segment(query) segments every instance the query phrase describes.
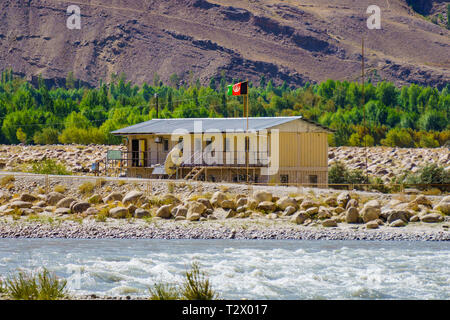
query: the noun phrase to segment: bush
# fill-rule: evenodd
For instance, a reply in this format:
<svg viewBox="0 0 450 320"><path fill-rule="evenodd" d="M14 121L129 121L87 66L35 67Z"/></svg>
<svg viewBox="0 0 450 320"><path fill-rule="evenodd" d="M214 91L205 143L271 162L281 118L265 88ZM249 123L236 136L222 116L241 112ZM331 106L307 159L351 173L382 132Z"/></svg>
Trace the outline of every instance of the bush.
<svg viewBox="0 0 450 320"><path fill-rule="evenodd" d="M213 300L217 298L217 294L212 290L209 280L203 272L201 272L198 263L192 263L192 270L185 273L186 280L185 278L184 287L182 291L183 297L187 300Z"/></svg>
<svg viewBox="0 0 450 320"><path fill-rule="evenodd" d="M40 161L36 161L32 163L31 168L31 169L27 171L32 173L39 174L43 174L64 175L70 175L71 173L66 167L65 165L56 161L52 159L47 159Z"/></svg>
<svg viewBox="0 0 450 320"><path fill-rule="evenodd" d="M39 132L36 132L33 137L33 140L35 144L40 144L44 145L53 144L57 144L58 142L59 131L53 128L48 127Z"/></svg>
<svg viewBox="0 0 450 320"><path fill-rule="evenodd" d="M338 186L332 186L333 188L340 189L346 189L348 184L368 184L369 182L366 176L361 170L350 170L342 163L338 161L334 164L331 167L328 174L328 180L329 184L335 184ZM354 186L358 189L362 189L362 186Z"/></svg>
<svg viewBox="0 0 450 320"><path fill-rule="evenodd" d="M5 175L7 176L3 176L0 181L0 185L3 186L7 186L9 184L14 182L15 181L15 177L12 175Z"/></svg>
<svg viewBox="0 0 450 320"><path fill-rule="evenodd" d="M399 183L415 185L418 185L417 188L423 190L434 188L438 188L442 191L450 191L450 186L448 186L450 183L450 172L446 172L444 167L438 165L434 163L425 166L421 168L415 173L406 173L401 177L398 180Z"/></svg>
<svg viewBox="0 0 450 320"><path fill-rule="evenodd" d="M211 287L210 281L200 269L198 263L194 262L191 266L191 270L185 272L185 281L181 287L175 285L165 284L155 284L153 288L149 288L150 292L150 300L182 300L180 299L189 300L213 300L218 298L218 295Z"/></svg>
<svg viewBox="0 0 450 320"><path fill-rule="evenodd" d="M91 182L85 182L79 186L79 189L80 193L85 195L87 194L91 194L93 191L95 187L95 185Z"/></svg>
<svg viewBox="0 0 450 320"><path fill-rule="evenodd" d="M150 300L179 300L181 299L181 295L179 289L175 286L167 284L155 284L154 287L149 289L150 291Z"/></svg>
<svg viewBox="0 0 450 320"><path fill-rule="evenodd" d="M66 287L67 281L58 279L56 276L50 274L48 270L45 269L36 275L31 273L29 274L22 272L15 276L13 276L6 280L4 291L13 299L18 300L58 300L67 297Z"/></svg>

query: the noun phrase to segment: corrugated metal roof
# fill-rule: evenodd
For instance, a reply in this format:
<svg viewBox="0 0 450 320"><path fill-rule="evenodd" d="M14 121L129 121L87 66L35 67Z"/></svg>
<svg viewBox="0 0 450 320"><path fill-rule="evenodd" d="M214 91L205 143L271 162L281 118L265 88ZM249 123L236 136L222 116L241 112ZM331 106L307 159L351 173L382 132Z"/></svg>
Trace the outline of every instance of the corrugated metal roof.
<svg viewBox="0 0 450 320"><path fill-rule="evenodd" d="M247 118L176 118L174 119L155 119L118 130L112 132L112 134L118 135L139 134L171 134L177 129L184 129L191 133L194 133L194 122L198 126L202 127L195 132L204 132L210 130L218 130L225 133L228 130L245 130L247 125ZM259 117L249 118L249 130L259 130L268 129L295 120L302 119L301 115L291 117Z"/></svg>

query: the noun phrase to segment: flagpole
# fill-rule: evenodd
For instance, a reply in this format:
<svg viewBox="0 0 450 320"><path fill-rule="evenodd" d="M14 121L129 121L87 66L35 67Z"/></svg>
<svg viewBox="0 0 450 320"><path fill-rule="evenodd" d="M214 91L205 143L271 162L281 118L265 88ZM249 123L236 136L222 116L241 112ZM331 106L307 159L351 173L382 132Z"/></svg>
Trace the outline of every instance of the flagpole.
<svg viewBox="0 0 450 320"><path fill-rule="evenodd" d="M248 94L249 90L248 85L248 79L247 82L247 92L244 96L245 106L247 121L247 126L246 135L248 140L247 144L246 153L247 153L246 160L246 169L247 185L249 182L249 168L248 164L249 160L249 154L250 140L248 136L249 126L249 113Z"/></svg>

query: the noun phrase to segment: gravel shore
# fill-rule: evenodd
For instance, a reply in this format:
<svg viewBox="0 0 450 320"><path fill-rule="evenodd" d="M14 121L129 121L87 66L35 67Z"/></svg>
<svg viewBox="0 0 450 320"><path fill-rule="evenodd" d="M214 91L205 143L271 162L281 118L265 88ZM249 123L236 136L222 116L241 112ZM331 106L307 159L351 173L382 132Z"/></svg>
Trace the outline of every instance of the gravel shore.
<svg viewBox="0 0 450 320"><path fill-rule="evenodd" d="M207 221L201 222L175 221L167 221L161 220L148 223L137 220L132 222L120 221L110 221L102 223L93 221L86 221L82 223L71 221L63 221L56 223L31 222L27 221L15 222L7 221L3 219L0 223L0 238L65 238L88 239L105 239L109 238L122 239L267 239L290 240L371 240L422 241L450 241L449 223L431 226L423 225L396 228L386 227L382 229L372 230L366 229L362 226L342 225L336 228L325 228L318 225L310 226L297 226L284 221L269 223L263 220L259 221L233 221L220 223Z"/></svg>

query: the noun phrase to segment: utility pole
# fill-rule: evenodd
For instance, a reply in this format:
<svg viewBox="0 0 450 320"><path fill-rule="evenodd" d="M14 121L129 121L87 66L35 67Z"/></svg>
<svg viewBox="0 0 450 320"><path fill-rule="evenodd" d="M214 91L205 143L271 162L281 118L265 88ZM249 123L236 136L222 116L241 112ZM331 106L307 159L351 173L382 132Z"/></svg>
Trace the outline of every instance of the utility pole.
<svg viewBox="0 0 450 320"><path fill-rule="evenodd" d="M364 132L363 136L365 152L365 164L366 178L368 184L368 168L367 147L367 139L365 138L367 134L366 118L365 101L365 70L364 49L364 36L362 39L362 99L363 115L364 121L363 119L364 125Z"/></svg>
<svg viewBox="0 0 450 320"><path fill-rule="evenodd" d="M156 117L158 120L159 116L159 111L158 98L158 94L156 93L155 92L154 96L156 100Z"/></svg>

